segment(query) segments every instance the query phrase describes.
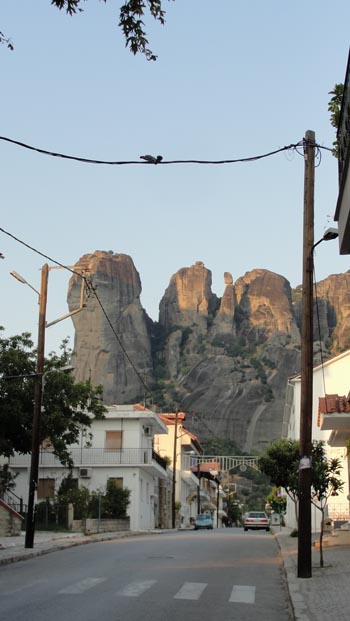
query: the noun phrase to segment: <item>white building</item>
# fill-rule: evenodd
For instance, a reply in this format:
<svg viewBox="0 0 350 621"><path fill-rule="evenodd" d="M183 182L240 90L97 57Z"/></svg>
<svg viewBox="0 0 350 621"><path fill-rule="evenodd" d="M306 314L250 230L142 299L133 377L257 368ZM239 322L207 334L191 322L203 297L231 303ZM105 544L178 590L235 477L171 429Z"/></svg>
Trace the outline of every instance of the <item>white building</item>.
<svg viewBox="0 0 350 621"><path fill-rule="evenodd" d="M86 436L82 430L79 442L69 448L74 464L72 474L78 485L87 487L91 491L105 491L108 480L114 480L117 485L130 490L130 504L128 510L131 530L150 529L158 526L160 521L159 500L160 481L168 481L169 476L166 462L153 449L153 439L155 434L159 437L167 434L167 427L156 413L140 405L113 405L108 407L103 420L93 420ZM54 497L63 479L69 472L53 454L49 445L40 451L37 499L39 501ZM28 494L28 485L30 462L30 455L16 454L8 460L11 470L17 474L15 493L26 502Z"/></svg>
<svg viewBox="0 0 350 621"><path fill-rule="evenodd" d="M349 477L347 453L344 440L344 445L332 442L332 433L328 416L326 425L325 417L321 420L319 413L319 401L326 395L332 395L336 394L343 395L348 393L350 381L350 350L341 354L313 368L313 400L312 423L312 439L325 442L326 451L329 457L336 457L341 459L343 463L341 478L344 482L344 489L338 496L330 498L328 502L328 514L330 519L349 519L349 502L347 498L349 491ZM284 436L292 440L299 440L300 432L300 409L301 387L301 375L299 374L289 379L287 389L284 416ZM286 525L292 528L296 528L295 511L292 501L288 499L287 504ZM312 531L316 533L320 528L321 512L313 506L312 511ZM332 423L336 422L332 418Z"/></svg>

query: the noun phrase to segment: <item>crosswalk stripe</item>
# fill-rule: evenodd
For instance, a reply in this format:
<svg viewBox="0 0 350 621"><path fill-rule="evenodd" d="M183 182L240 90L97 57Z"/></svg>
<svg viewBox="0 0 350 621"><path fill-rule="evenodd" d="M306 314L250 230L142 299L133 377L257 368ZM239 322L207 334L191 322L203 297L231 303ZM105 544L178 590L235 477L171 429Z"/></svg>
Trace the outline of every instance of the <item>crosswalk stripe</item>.
<svg viewBox="0 0 350 621"><path fill-rule="evenodd" d="M184 584L174 597L174 599L198 600L206 587L208 583L203 583L185 582Z"/></svg>
<svg viewBox="0 0 350 621"><path fill-rule="evenodd" d="M79 594L84 592L87 590L92 588L98 584L106 580L106 578L103 577L99 578L88 578L81 581L77 583L71 585L59 591L59 594Z"/></svg>
<svg viewBox="0 0 350 621"><path fill-rule="evenodd" d="M157 581L155 580L148 580L142 581L132 583L126 586L123 590L119 592L119 595L130 597L137 597L153 586Z"/></svg>
<svg viewBox="0 0 350 621"><path fill-rule="evenodd" d="M256 586L239 585L234 585L228 602L234 603L255 604ZM173 597L174 599L185 600L198 600L208 585L208 583L184 582L181 588ZM70 585L59 591L59 594L81 594L106 580L104 577L96 578L91 577ZM130 583L123 588L118 594L127 597L139 597L158 582L155 580L145 580Z"/></svg>
<svg viewBox="0 0 350 621"><path fill-rule="evenodd" d="M256 587L254 586L234 585L230 597L229 602L239 603L254 604L255 602L255 593Z"/></svg>

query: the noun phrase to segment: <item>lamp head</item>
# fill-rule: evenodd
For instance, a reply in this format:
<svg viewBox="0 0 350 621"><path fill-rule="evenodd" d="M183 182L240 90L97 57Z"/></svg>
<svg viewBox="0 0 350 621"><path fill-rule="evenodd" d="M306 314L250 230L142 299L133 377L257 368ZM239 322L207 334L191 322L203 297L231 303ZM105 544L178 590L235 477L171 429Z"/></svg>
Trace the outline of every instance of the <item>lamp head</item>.
<svg viewBox="0 0 350 621"><path fill-rule="evenodd" d="M331 227L326 230L323 236L323 240L325 241L329 241L337 238L339 234L337 229Z"/></svg>
<svg viewBox="0 0 350 621"><path fill-rule="evenodd" d="M27 284L27 281L19 274L15 271L11 271L10 274L12 276L16 279L23 284Z"/></svg>

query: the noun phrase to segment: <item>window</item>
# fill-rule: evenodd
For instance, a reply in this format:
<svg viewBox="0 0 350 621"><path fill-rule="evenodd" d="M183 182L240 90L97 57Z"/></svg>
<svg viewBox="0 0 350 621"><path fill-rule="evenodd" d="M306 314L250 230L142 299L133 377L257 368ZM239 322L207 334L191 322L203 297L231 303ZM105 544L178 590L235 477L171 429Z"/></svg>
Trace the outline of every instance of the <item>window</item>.
<svg viewBox="0 0 350 621"><path fill-rule="evenodd" d="M112 481L116 487L116 488L121 489L123 489L123 477L110 477L108 480L108 481Z"/></svg>
<svg viewBox="0 0 350 621"><path fill-rule="evenodd" d="M55 494L55 479L51 478L47 478L43 479L39 479L38 484L37 493L38 499L40 499L53 498Z"/></svg>
<svg viewBox="0 0 350 621"><path fill-rule="evenodd" d="M122 440L123 432L121 431L106 431L105 442L105 450L117 450L122 448Z"/></svg>

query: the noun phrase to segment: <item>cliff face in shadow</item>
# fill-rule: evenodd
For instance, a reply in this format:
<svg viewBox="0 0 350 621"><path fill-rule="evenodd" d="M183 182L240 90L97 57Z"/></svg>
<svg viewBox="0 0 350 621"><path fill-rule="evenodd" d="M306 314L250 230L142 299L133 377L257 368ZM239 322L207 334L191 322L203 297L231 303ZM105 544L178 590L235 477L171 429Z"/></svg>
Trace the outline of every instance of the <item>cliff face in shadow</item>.
<svg viewBox="0 0 350 621"><path fill-rule="evenodd" d="M211 273L200 260L190 267L181 269L172 276L160 304L159 322L152 322L140 304L141 282L131 258L126 255L98 251L80 258L75 267L87 269L105 313L94 296L90 294L84 311L74 316L75 336L73 364L76 368L77 379L91 378L94 384L103 384L105 404L143 400L145 390L142 381L152 388L153 404L160 410L169 411L179 407L187 413L187 426L203 441L213 436L232 440L245 452L261 451L273 440L281 436L287 378L300 370L300 328L301 306L300 287L292 290L288 281L281 275L262 269L251 270L234 283L229 271L224 274L225 290L221 299L211 289ZM315 363L319 360L321 346L325 358L344 350L350 346L350 275L346 273L329 277L317 285L318 311L315 315ZM70 310L79 306L80 278L74 275L69 284L68 299Z"/></svg>

